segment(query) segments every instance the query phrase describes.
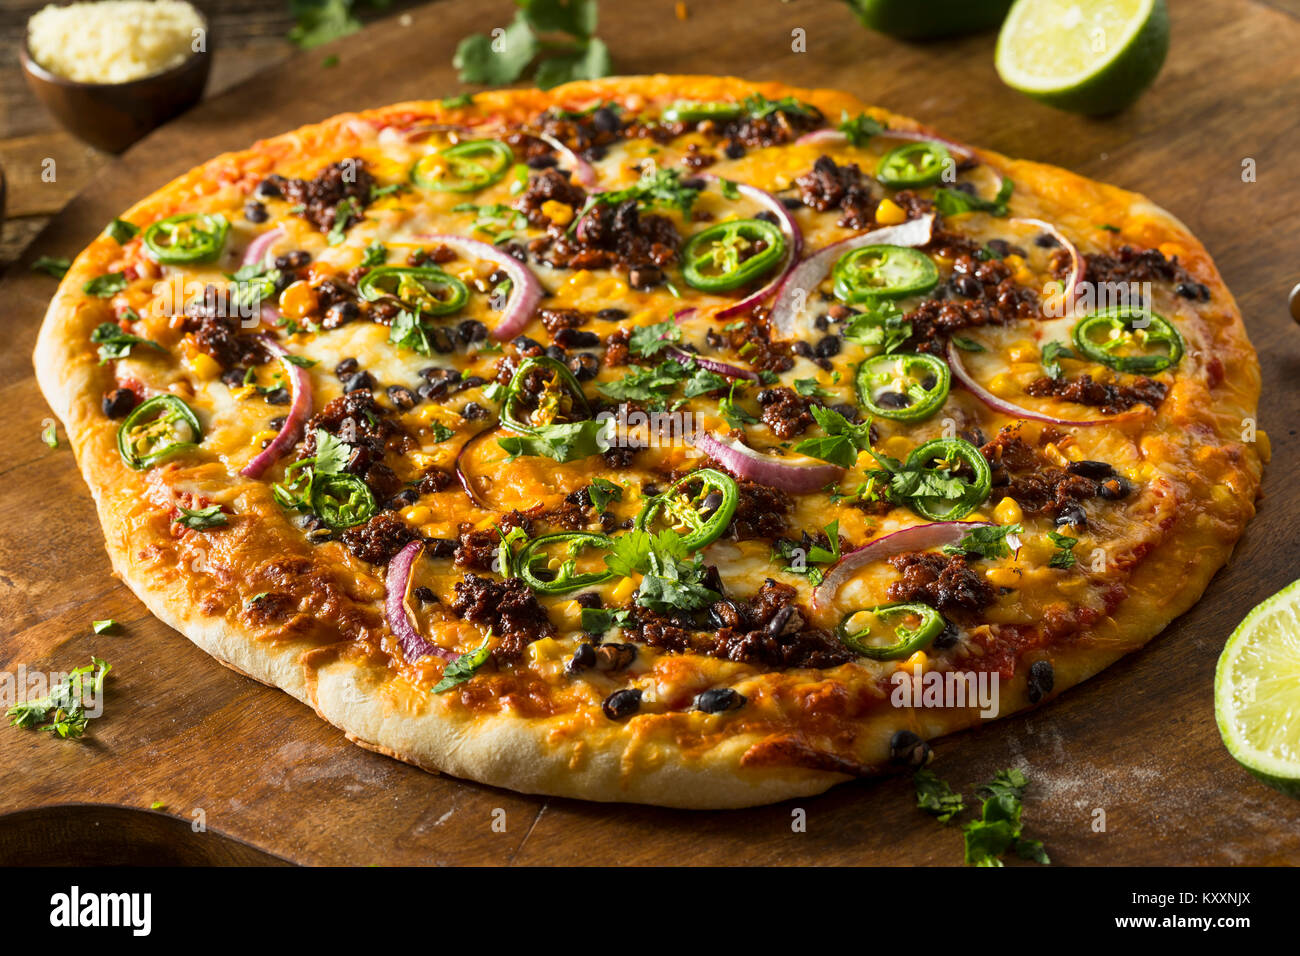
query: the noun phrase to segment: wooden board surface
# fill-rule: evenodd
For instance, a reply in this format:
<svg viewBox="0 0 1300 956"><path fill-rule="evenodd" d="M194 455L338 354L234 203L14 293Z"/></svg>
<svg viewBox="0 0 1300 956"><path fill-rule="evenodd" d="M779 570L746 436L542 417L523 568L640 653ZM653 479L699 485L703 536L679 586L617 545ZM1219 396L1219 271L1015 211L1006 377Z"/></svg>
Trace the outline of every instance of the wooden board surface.
<svg viewBox="0 0 1300 956"><path fill-rule="evenodd" d="M8 345L0 359L0 666L64 671L97 654L115 664L106 712L83 742L67 742L9 728L0 728L0 812L86 802L146 809L161 800L165 813L301 863L580 864L949 864L961 860L961 837L915 809L907 779L853 782L823 796L750 811L686 812L534 798L432 775L358 749L288 696L227 671L155 619L111 576L91 502L66 446L51 452L37 438L48 412L32 378L29 353L53 283L25 270L36 254L72 255L126 205L212 154L345 110L459 92L449 61L457 38L508 21L505 0L450 0L377 25L339 46L340 66L325 70L316 51L260 76L152 135L107 169L55 219L2 284ZM1027 829L1063 864L1300 862L1300 806L1254 782L1222 749L1212 716L1212 675L1223 640L1251 606L1296 577L1300 398L1300 331L1287 315L1286 294L1300 276L1300 185L1295 158L1300 152L1300 24L1293 5L1229 0L1176 0L1172 56L1152 91L1117 119L1089 120L1039 107L1000 85L992 68L992 35L914 47L865 32L839 3L693 3L686 21L675 20L671 1L604 4L601 31L623 72L730 72L745 77L842 88L977 144L1062 166L1145 193L1181 217L1207 244L1241 306L1265 370L1262 421L1275 449L1257 519L1200 604L1144 649L1042 709L939 742L935 770L967 793L1005 765L1022 765L1034 781L1026 802ZM110 617L125 623L118 634L92 635L90 621ZM790 50L795 29L805 30L807 53ZM806 813L805 833L791 828L796 809ZM1246 161L1253 161L1257 181L1242 182ZM0 858L10 843L0 825Z"/></svg>

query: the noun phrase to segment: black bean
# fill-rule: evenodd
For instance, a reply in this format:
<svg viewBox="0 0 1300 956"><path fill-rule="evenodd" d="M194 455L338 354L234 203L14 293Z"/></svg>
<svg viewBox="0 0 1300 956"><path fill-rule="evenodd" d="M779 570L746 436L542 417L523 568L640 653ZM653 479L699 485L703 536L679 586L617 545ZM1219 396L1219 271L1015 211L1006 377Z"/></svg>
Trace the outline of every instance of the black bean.
<svg viewBox="0 0 1300 956"><path fill-rule="evenodd" d="M488 329L484 323L477 320L468 319L459 323L456 327L456 337L463 344L470 344L488 338Z"/></svg>
<svg viewBox="0 0 1300 956"><path fill-rule="evenodd" d="M772 389L761 389L755 396L757 403L761 406L765 406L771 404L779 399L780 393Z"/></svg>
<svg viewBox="0 0 1300 956"><path fill-rule="evenodd" d="M255 195L264 198L283 198L283 193L280 185L284 182L283 177L277 175L273 175L268 177L259 183L255 190Z"/></svg>
<svg viewBox="0 0 1300 956"><path fill-rule="evenodd" d="M1051 692L1054 686L1054 670L1050 661L1040 660L1031 665L1027 678L1027 695L1030 703L1038 703L1043 697Z"/></svg>
<svg viewBox="0 0 1300 956"><path fill-rule="evenodd" d="M721 505L723 501L723 496L721 492L715 491L709 493L701 503L700 508L700 512L701 518L707 520Z"/></svg>
<svg viewBox="0 0 1300 956"><path fill-rule="evenodd" d="M685 188L691 189L702 190L707 187L707 180L699 177L689 177L681 180L679 184Z"/></svg>
<svg viewBox="0 0 1300 956"><path fill-rule="evenodd" d="M747 702L747 698L743 695L731 688L711 688L696 696L693 703L694 709L708 713L719 713L740 708Z"/></svg>
<svg viewBox="0 0 1300 956"><path fill-rule="evenodd" d="M1099 496L1107 500L1119 500L1125 498L1132 493L1134 487L1132 483L1122 476L1116 475L1100 482L1098 490Z"/></svg>
<svg viewBox="0 0 1300 956"><path fill-rule="evenodd" d="M241 367L234 367L221 373L220 380L230 388L237 388L242 386L247 371Z"/></svg>
<svg viewBox="0 0 1300 956"><path fill-rule="evenodd" d="M515 348L521 352L525 352L536 349L541 349L542 347L540 343L530 337L523 335L518 335L511 343Z"/></svg>
<svg viewBox="0 0 1300 956"><path fill-rule="evenodd" d="M1082 506L1075 502L1068 502L1059 509L1054 520L1057 527L1069 525L1084 530L1087 526L1086 514Z"/></svg>
<svg viewBox="0 0 1300 956"><path fill-rule="evenodd" d="M567 354L564 349L558 346L552 345L547 347L544 351L545 356L562 364L566 362L567 358Z"/></svg>
<svg viewBox="0 0 1300 956"><path fill-rule="evenodd" d="M891 760L895 763L914 768L922 767L929 761L931 754L931 749L928 744L912 731L908 730L899 730L890 739L890 752Z"/></svg>
<svg viewBox="0 0 1300 956"><path fill-rule="evenodd" d="M572 600L583 608L594 609L602 607L603 603L601 597L596 592L583 592L573 596Z"/></svg>
<svg viewBox="0 0 1300 956"><path fill-rule="evenodd" d="M601 643L595 649L597 668L602 671L610 672L624 669L634 662L638 654L636 645L629 643Z"/></svg>
<svg viewBox="0 0 1300 956"><path fill-rule="evenodd" d="M642 691L638 689L623 689L613 693L603 701L602 708L606 716L612 720L617 720L631 716L639 710L642 696Z"/></svg>
<svg viewBox="0 0 1300 956"><path fill-rule="evenodd" d="M244 207L244 215L247 220L252 223L259 224L265 222L269 217L266 207L260 202L256 201L248 201Z"/></svg>
<svg viewBox="0 0 1300 956"><path fill-rule="evenodd" d="M417 490L413 488L406 488L396 494L387 504L387 510L398 510L402 508L411 506L417 502L419 498L419 494Z"/></svg>
<svg viewBox="0 0 1300 956"><path fill-rule="evenodd" d="M1112 477L1115 473L1113 468L1109 463L1093 460L1082 460L1069 463L1066 470L1071 474L1097 480L1102 480Z"/></svg>
<svg viewBox="0 0 1300 956"><path fill-rule="evenodd" d="M976 298L982 295L983 287L981 283L970 275L959 275L953 277L951 281L952 288L960 295L967 298Z"/></svg>
<svg viewBox="0 0 1300 956"><path fill-rule="evenodd" d="M776 215L776 214L768 210L765 210L755 215L755 219L761 220L769 223L773 225L778 225L780 221Z"/></svg>
<svg viewBox="0 0 1300 956"><path fill-rule="evenodd" d="M341 360L335 367L334 372L337 378L343 380L357 372L360 366L357 359L352 357L348 357Z"/></svg>
<svg viewBox="0 0 1300 956"><path fill-rule="evenodd" d="M277 416L268 421L268 428L277 432L283 428L287 420L286 416Z"/></svg>
<svg viewBox="0 0 1300 956"><path fill-rule="evenodd" d="M598 347L601 343L600 337L593 332L566 327L560 329L555 333L554 340L555 344L566 350Z"/></svg>
<svg viewBox="0 0 1300 956"><path fill-rule="evenodd" d="M132 390L124 388L118 388L106 394L102 400L102 409L105 416L114 419L124 417L137 405L137 396Z"/></svg>
<svg viewBox="0 0 1300 956"><path fill-rule="evenodd" d="M1053 248L1059 246L1059 242L1051 233L1042 233L1035 237L1035 245L1041 248Z"/></svg>
<svg viewBox="0 0 1300 956"><path fill-rule="evenodd" d="M304 267L311 262L311 255L304 250L296 250L276 257L273 263L275 268L282 270L296 270Z"/></svg>
<svg viewBox="0 0 1300 956"><path fill-rule="evenodd" d="M960 636L958 629L949 621L945 619L943 630L935 638L932 643L933 648L941 650L951 648L957 644Z"/></svg>
<svg viewBox="0 0 1300 956"><path fill-rule="evenodd" d="M794 606L787 605L778 610L769 622L766 628L767 634L772 637L777 637L783 634L790 623L796 612Z"/></svg>
<svg viewBox="0 0 1300 956"><path fill-rule="evenodd" d="M806 358L813 358L814 354L813 347L805 341L801 340L796 340L793 344L792 349L796 355Z"/></svg>
<svg viewBox="0 0 1300 956"><path fill-rule="evenodd" d="M342 383L345 392L350 392L360 390L372 390L375 384L373 379L369 372L363 370L355 373L345 378Z"/></svg>
<svg viewBox="0 0 1300 956"><path fill-rule="evenodd" d="M1010 254L1011 250L1010 244L1006 240L999 238L995 238L988 241L987 246L998 258L1005 258Z"/></svg>
<svg viewBox="0 0 1300 956"><path fill-rule="evenodd" d="M356 303L350 300L345 300L330 305L325 312L322 322L322 327L328 330L335 329L356 319L361 315L360 309Z"/></svg>
<svg viewBox="0 0 1300 956"><path fill-rule="evenodd" d="M474 402L469 402L462 408L460 413L463 418L468 421L475 421L485 419L491 415L491 411L482 405Z"/></svg>
<svg viewBox="0 0 1300 956"><path fill-rule="evenodd" d="M599 374L600 363L596 356L590 353L581 353L570 358L567 363L568 367L578 381L587 381L595 378Z"/></svg>
<svg viewBox="0 0 1300 956"><path fill-rule="evenodd" d="M780 200L782 205L789 210L796 210L802 208L804 204L801 199L790 197L785 197Z"/></svg>
<svg viewBox="0 0 1300 956"><path fill-rule="evenodd" d="M850 422L855 423L861 421L861 416L857 407L848 403L837 403L829 406L832 410L837 412Z"/></svg>
<svg viewBox="0 0 1300 956"><path fill-rule="evenodd" d="M724 150L725 156L729 159L739 159L745 155L745 147L737 141L733 140L728 142Z"/></svg>
<svg viewBox="0 0 1300 956"><path fill-rule="evenodd" d="M658 486L652 483L646 483L642 485L641 491L643 496L648 497L657 496L660 492Z"/></svg>
<svg viewBox="0 0 1300 956"><path fill-rule="evenodd" d="M408 410L415 406L417 401L416 397L409 388L399 385L391 385L386 391L389 400L396 409L403 410Z"/></svg>
<svg viewBox="0 0 1300 956"><path fill-rule="evenodd" d="M621 126L621 122L618 113L608 107L603 106L594 111L591 117L592 125L597 131L607 133L617 132Z"/></svg>
<svg viewBox="0 0 1300 956"><path fill-rule="evenodd" d="M279 387L266 392L263 397L268 404L277 405L283 405L288 404L291 400L291 395L288 389L283 387Z"/></svg>
<svg viewBox="0 0 1300 956"><path fill-rule="evenodd" d="M449 558L453 557L460 543L455 539L436 538L425 538L426 553L433 558Z"/></svg>
<svg viewBox="0 0 1300 956"><path fill-rule="evenodd" d="M529 158L526 162L527 166L533 169L545 169L558 165L558 160L554 155L544 154Z"/></svg>
<svg viewBox="0 0 1300 956"><path fill-rule="evenodd" d="M421 604L433 604L440 603L440 600L434 591L426 586L420 586L413 589L413 594Z"/></svg>
<svg viewBox="0 0 1300 956"><path fill-rule="evenodd" d="M829 327L829 321L827 315L824 313L816 316L813 323L815 328L819 331L826 332Z"/></svg>
<svg viewBox="0 0 1300 956"><path fill-rule="evenodd" d="M447 393L447 384L443 381L427 382L417 387L417 395L420 399L433 401L442 397Z"/></svg>
<svg viewBox="0 0 1300 956"><path fill-rule="evenodd" d="M591 643L583 643L577 649L565 666L566 673L573 674L594 667L597 661L595 649Z"/></svg>
<svg viewBox="0 0 1300 956"><path fill-rule="evenodd" d="M628 314L625 310L614 308L605 308L600 310L596 313L596 317L602 320L609 321L618 321L626 318Z"/></svg>
<svg viewBox="0 0 1300 956"><path fill-rule="evenodd" d="M883 408L900 409L908 407L911 403L910 397L902 393L890 391L878 394L874 398L874 402L879 406Z"/></svg>

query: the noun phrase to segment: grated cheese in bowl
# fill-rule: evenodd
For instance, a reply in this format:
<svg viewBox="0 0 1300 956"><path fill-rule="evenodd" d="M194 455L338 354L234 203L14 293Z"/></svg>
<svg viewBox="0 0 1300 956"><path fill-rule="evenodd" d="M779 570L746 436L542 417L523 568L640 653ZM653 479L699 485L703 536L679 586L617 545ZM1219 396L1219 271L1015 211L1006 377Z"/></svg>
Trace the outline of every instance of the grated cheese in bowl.
<svg viewBox="0 0 1300 956"><path fill-rule="evenodd" d="M140 79L176 67L195 51L194 42L207 28L196 8L183 0L101 0L58 6L50 4L31 17L28 24L28 49L33 59L50 72L77 82L117 84Z"/></svg>

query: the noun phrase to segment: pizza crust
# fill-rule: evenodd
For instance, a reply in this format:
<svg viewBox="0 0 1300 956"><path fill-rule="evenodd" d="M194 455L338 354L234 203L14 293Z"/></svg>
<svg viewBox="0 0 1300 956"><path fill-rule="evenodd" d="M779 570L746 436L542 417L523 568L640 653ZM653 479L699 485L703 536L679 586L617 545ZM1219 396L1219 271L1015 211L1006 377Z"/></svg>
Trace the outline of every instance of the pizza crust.
<svg viewBox="0 0 1300 956"><path fill-rule="evenodd" d="M114 383L86 343L103 314L79 289L118 255L115 243L101 235L77 258L51 303L36 346L35 365L40 387L64 426L95 501L114 570L154 614L215 658L253 678L285 690L361 745L422 767L522 792L692 808L742 807L819 793L836 783L886 766L891 735L906 726L929 739L981 722L975 711L881 712L863 721L854 762L833 754L798 765L774 765L762 759L765 744L791 735L753 732L723 736L706 747L638 733L639 717L575 734L561 731L555 719L463 712L419 692L384 664L338 651L348 634L374 634L383 624L373 607L375 572L354 561L329 569L325 602L335 611L295 616L288 624L258 626L243 609L279 561L311 561L306 545L265 531L258 523L238 531L237 542L197 565L193 542L174 536L161 501L176 470L169 465L152 478L124 467L115 451L115 426L99 412L100 397ZM1128 598L1084 637L1052 652L1056 696L1148 641L1199 598L1252 515L1262 466L1254 445L1239 449L1241 484L1237 510L1210 522L1178 509L1161 545L1138 564L1127 584ZM1068 196L1084 220L1113 222L1151 246L1175 245L1185 266L1211 289L1219 307L1209 331L1226 371L1222 388L1189 397L1192 408L1221 436L1256 412L1260 372L1238 312L1205 249L1180 222L1142 197L1053 168L976 151L1047 205ZM791 95L813 102L830 117L867 108L846 94L721 78L653 76L570 84L550 92L489 93L482 96L527 109L615 93L710 98L759 92L773 98ZM132 209L132 218L166 216L213 173L270 168L278 158L342 134L356 117L342 116L213 160L179 178ZM273 507L266 488L226 476L224 482L257 522L258 514ZM1000 717L1028 706L1023 672L1002 686ZM427 104L402 104L362 115L368 119L437 107ZM895 125L916 126L902 117L889 117Z"/></svg>

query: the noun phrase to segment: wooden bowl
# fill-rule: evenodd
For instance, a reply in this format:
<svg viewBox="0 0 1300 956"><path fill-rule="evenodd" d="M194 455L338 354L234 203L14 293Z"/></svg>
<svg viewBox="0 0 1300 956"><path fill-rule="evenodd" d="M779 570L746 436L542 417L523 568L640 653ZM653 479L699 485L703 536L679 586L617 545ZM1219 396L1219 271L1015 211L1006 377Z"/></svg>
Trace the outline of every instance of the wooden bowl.
<svg viewBox="0 0 1300 956"><path fill-rule="evenodd" d="M30 57L25 36L20 51L20 59L29 88L64 128L83 141L109 152L120 152L159 125L194 105L202 95L211 65L212 34L209 28L205 51L190 54L182 63L165 71L136 80L119 83L90 83L71 80L50 72Z"/></svg>

